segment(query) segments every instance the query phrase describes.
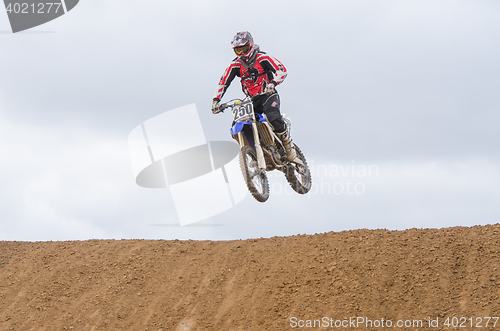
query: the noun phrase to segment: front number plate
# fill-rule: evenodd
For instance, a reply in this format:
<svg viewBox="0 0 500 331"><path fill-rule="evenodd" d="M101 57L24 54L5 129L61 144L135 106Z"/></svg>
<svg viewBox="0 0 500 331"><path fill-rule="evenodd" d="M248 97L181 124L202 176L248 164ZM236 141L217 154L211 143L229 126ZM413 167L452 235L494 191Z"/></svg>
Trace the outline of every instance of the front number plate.
<svg viewBox="0 0 500 331"><path fill-rule="evenodd" d="M253 105L251 101L247 101L240 104L234 107L233 107L232 111L234 122L238 122L252 118L253 110Z"/></svg>

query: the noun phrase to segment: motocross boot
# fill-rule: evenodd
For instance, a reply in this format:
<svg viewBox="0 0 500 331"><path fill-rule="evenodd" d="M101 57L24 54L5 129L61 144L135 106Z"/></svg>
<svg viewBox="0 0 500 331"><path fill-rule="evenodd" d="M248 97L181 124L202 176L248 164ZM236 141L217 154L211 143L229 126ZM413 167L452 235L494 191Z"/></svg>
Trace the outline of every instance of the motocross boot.
<svg viewBox="0 0 500 331"><path fill-rule="evenodd" d="M296 157L297 155L287 131L285 130L284 132L280 133L276 133L279 138L282 142L285 149L288 161L293 161Z"/></svg>

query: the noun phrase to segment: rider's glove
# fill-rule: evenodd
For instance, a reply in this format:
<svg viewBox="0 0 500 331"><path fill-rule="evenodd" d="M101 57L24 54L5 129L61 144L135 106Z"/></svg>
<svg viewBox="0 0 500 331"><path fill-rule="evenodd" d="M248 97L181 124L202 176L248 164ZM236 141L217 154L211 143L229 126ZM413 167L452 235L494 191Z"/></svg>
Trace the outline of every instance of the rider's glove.
<svg viewBox="0 0 500 331"><path fill-rule="evenodd" d="M270 94L275 93L275 85L277 85L273 82L271 82L267 84L264 90L264 94Z"/></svg>
<svg viewBox="0 0 500 331"><path fill-rule="evenodd" d="M220 107L220 105L219 101L214 100L212 106L212 108L211 109L213 114L217 114L221 112Z"/></svg>

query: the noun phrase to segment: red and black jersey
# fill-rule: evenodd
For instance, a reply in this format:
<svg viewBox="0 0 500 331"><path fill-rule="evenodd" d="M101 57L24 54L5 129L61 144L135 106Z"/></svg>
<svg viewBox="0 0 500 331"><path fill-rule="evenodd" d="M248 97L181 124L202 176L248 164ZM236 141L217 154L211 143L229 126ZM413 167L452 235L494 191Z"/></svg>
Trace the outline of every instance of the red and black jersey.
<svg viewBox="0 0 500 331"><path fill-rule="evenodd" d="M275 85L279 85L284 80L287 75L286 69L282 63L275 58L264 53L266 52L258 51L255 58L255 64L252 66L245 65L237 58L234 59L224 73L221 78L213 100L220 101L229 86L235 77L240 77L243 92L250 97L257 95L263 92L266 85L271 82L275 83Z"/></svg>

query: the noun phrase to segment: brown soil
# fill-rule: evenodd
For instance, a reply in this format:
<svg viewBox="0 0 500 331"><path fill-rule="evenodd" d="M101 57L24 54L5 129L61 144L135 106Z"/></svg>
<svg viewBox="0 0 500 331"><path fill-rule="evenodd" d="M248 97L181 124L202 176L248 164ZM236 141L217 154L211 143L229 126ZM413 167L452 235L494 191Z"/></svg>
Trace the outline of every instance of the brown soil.
<svg viewBox="0 0 500 331"><path fill-rule="evenodd" d="M62 242L0 242L0 330L219 330L335 330L389 330L384 323L391 321L394 329L407 330L500 330L500 321L492 328L495 319L491 319L487 328L485 317L500 316L500 224L495 225L438 229L412 229L404 231L364 230L265 239L230 241L99 240ZM356 327L341 327L350 319L366 319ZM308 327L324 317L332 327ZM423 324L396 328L396 323L416 320ZM449 322L461 323L463 328L443 325L449 316ZM438 323L438 327L429 327L429 319ZM480 321L483 328L476 328Z"/></svg>

